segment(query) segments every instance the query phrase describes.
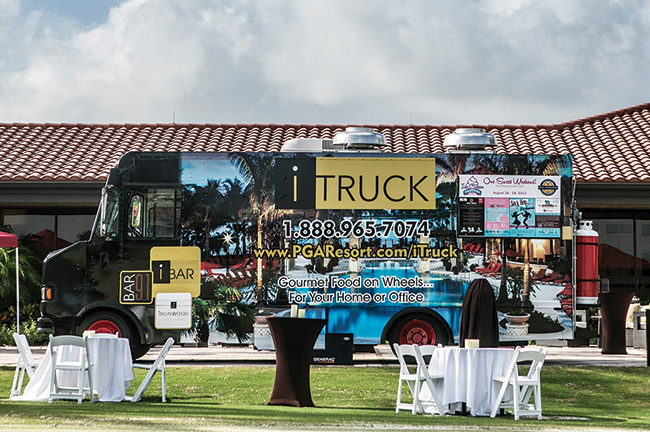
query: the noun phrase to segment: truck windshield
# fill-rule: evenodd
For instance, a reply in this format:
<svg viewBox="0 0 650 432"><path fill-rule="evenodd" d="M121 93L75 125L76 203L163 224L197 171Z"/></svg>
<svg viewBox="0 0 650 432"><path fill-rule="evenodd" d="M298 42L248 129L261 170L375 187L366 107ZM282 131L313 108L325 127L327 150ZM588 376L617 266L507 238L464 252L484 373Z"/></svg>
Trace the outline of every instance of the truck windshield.
<svg viewBox="0 0 650 432"><path fill-rule="evenodd" d="M119 232L118 228L119 203L119 191L115 188L111 187L103 188L100 206L100 216L95 228L95 234L100 237L116 237Z"/></svg>

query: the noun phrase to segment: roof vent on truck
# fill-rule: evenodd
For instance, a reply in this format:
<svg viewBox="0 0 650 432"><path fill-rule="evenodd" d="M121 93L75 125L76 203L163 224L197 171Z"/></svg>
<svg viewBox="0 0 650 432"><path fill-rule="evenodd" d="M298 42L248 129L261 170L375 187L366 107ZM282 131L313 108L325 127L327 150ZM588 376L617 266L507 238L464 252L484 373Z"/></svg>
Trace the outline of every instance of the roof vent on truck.
<svg viewBox="0 0 650 432"><path fill-rule="evenodd" d="M333 143L334 146L341 146L346 149L371 149L375 147L385 147L387 144L384 135L370 128L364 127L347 127L345 131L339 132L334 136Z"/></svg>
<svg viewBox="0 0 650 432"><path fill-rule="evenodd" d="M493 151L497 144L495 138L492 134L486 133L482 128L459 128L444 138L443 147L449 150L470 151Z"/></svg>
<svg viewBox="0 0 650 432"><path fill-rule="evenodd" d="M296 138L286 141L281 148L281 152L317 152L322 151L353 150L373 150L377 147L383 147L387 145L385 137L380 133L366 127L347 127L345 131L339 132L331 139Z"/></svg>

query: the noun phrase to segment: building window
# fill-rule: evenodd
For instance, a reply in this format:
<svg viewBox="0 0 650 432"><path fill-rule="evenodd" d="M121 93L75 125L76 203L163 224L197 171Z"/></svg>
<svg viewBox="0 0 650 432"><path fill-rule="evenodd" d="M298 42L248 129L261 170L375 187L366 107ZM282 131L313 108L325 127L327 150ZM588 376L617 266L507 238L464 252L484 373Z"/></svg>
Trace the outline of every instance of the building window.
<svg viewBox="0 0 650 432"><path fill-rule="evenodd" d="M634 271L634 249L633 220L629 219L600 219L594 221L594 228L599 234L599 265L600 277L610 279L610 284L626 284L633 283Z"/></svg>
<svg viewBox="0 0 650 432"><path fill-rule="evenodd" d="M52 209L43 210L21 209L6 209L1 212L1 224L9 227L11 231L24 239L23 243L33 251L39 259L43 259L51 251L65 247L77 241L87 239L94 221L94 215L85 209L66 209L62 210Z"/></svg>
<svg viewBox="0 0 650 432"><path fill-rule="evenodd" d="M645 220L641 219L636 221L636 258L635 263L637 279L637 283L636 294L642 303L647 305L650 300L650 220Z"/></svg>

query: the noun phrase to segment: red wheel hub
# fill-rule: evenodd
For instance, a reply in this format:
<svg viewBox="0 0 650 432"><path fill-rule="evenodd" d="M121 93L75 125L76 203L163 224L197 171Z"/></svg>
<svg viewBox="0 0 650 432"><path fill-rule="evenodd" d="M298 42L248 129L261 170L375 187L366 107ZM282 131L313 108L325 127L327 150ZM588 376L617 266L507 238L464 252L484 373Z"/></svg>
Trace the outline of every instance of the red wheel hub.
<svg viewBox="0 0 650 432"><path fill-rule="evenodd" d="M416 319L409 322L401 329L399 340L400 344L405 344L428 345L435 344L436 336L433 327L426 321Z"/></svg>
<svg viewBox="0 0 650 432"><path fill-rule="evenodd" d="M101 320L92 324L87 330L93 330L97 333L103 333L118 334L118 337L121 337L121 333L117 325L111 321L105 320Z"/></svg>

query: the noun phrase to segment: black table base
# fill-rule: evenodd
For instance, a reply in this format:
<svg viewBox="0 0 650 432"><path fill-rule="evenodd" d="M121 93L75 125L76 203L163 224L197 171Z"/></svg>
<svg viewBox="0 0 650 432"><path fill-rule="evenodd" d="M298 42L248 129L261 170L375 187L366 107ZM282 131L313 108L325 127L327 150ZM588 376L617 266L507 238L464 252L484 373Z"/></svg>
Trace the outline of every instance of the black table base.
<svg viewBox="0 0 650 432"><path fill-rule="evenodd" d="M276 360L276 369L274 387L268 405L282 405L300 407L313 407L314 405L311 397L309 377L313 348L320 332L326 323L325 319L314 319L279 317L268 317L267 320L275 346Z"/></svg>

